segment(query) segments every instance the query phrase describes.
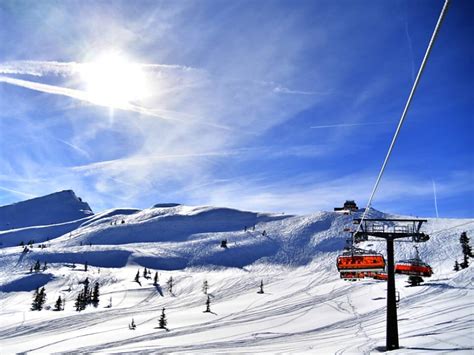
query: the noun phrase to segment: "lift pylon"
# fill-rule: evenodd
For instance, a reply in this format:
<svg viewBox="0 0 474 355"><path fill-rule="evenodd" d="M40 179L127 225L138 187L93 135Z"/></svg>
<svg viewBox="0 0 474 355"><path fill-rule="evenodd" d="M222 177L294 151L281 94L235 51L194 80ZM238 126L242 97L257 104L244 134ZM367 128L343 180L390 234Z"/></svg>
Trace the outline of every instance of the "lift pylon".
<svg viewBox="0 0 474 355"><path fill-rule="evenodd" d="M387 273L388 277L387 284L387 312L386 335L386 350L394 350L399 348L397 309L397 303L395 279L394 244L394 239L410 238L415 242L425 242L429 240L429 236L420 231L422 224L428 221L425 219L354 219L354 224L360 224L358 230L354 235L354 240L368 240L368 237L372 237L385 239L387 246Z"/></svg>

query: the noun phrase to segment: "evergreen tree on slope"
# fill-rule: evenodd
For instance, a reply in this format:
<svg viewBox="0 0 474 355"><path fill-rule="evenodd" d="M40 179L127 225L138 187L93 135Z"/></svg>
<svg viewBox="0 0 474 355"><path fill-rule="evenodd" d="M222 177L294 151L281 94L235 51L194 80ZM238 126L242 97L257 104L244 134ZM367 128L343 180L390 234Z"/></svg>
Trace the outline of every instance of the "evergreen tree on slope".
<svg viewBox="0 0 474 355"><path fill-rule="evenodd" d="M469 245L470 241L469 237L468 237L466 232L461 233L460 241L461 245L463 254L463 262L460 263L460 267L463 269L467 268L469 265L469 257L473 257L471 246Z"/></svg>
<svg viewBox="0 0 474 355"><path fill-rule="evenodd" d="M162 313L159 320L159 328L168 330L167 325L167 321L165 313L165 308L163 308L162 311Z"/></svg>

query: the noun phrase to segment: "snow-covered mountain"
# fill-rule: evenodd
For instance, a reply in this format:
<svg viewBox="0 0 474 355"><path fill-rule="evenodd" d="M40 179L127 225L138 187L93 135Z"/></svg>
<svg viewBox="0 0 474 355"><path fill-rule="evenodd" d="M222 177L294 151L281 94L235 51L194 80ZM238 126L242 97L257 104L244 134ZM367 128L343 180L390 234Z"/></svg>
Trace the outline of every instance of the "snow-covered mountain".
<svg viewBox="0 0 474 355"><path fill-rule="evenodd" d="M66 191L0 208L0 225L12 227L0 232L0 317L6 320L0 326L0 342L7 352L35 351L40 352L76 351L91 352L252 352L364 353L375 351L384 344L385 282L372 280L350 283L340 279L334 261L345 245L344 228L351 226L354 216L333 212L320 212L303 216L250 212L224 208L160 203L149 209L115 209L93 214L88 205L78 200L72 191ZM474 324L472 288L473 274L470 268L456 273L452 269L455 259L460 260L459 234L464 231L473 236L474 220L430 219L424 229L432 238L420 246L420 255L433 266L435 275L421 287L404 288L404 277L398 277L397 286L402 298L399 312L401 353L422 351L471 352L474 346L471 330ZM76 313L72 304L82 288L79 282L86 278L101 283L102 306ZM47 305L52 306L59 295L67 300L65 312L30 311L32 291L44 285L48 296ZM142 279L141 285L133 281L137 270L145 267L159 273L160 285L154 286L151 280ZM215 314L202 314L205 297L201 290L203 280L209 281ZM162 306L169 310L170 333L155 329ZM413 243L396 244L396 258L407 258L413 254ZM45 271L31 274L28 270L37 260L49 266ZM361 246L384 252L384 243L369 240ZM176 284L173 294L167 292L165 284L172 275ZM34 240L36 245L25 254L19 244ZM131 332L127 326L133 316L139 327ZM265 294L255 293L262 279L265 284ZM374 217L396 217L373 210ZM44 211L41 218L30 216L30 211ZM110 298L114 298L112 308L104 308ZM38 241L48 247L39 249ZM225 240L228 248L220 246Z"/></svg>
<svg viewBox="0 0 474 355"><path fill-rule="evenodd" d="M72 190L66 190L5 206L0 206L0 231L27 227L32 226L40 226L56 224L72 221L89 216L93 213L89 205L81 200Z"/></svg>

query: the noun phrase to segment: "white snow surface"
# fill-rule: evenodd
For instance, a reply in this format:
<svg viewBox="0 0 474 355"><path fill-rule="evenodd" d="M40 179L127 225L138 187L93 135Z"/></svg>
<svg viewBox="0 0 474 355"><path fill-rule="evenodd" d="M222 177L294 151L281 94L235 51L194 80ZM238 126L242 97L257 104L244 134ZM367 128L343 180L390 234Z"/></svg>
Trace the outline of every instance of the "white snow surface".
<svg viewBox="0 0 474 355"><path fill-rule="evenodd" d="M335 265L336 258L344 246L347 235L342 229L352 226L354 216L331 212L319 212L304 216L247 212L226 208L161 204L149 209L115 209L96 214L67 214L57 217L58 205L64 204L60 197L57 201L45 200L48 206L34 206L46 211L38 226L27 212L31 206L25 201L21 208L0 207L0 227L9 224L0 234L0 350L1 354L20 353L51 353L74 352L99 353L295 353L322 354L383 353L385 345L386 282L367 279L356 282L341 281ZM418 287L406 287L406 277L397 274L397 290L401 293L398 312L400 347L394 354L429 354L474 353L474 303L472 266L457 273L453 271L454 259L461 261L460 233L465 230L471 238L474 231L474 219L429 219L423 230L432 236L429 241L420 245L420 256L433 267L434 275ZM74 311L74 302L86 277L100 284L101 300L97 308L90 306L81 312ZM34 289L43 285L47 294L46 310L30 311ZM159 273L159 285L154 287L152 279L141 278L141 285L133 281L138 269L142 275L144 267ZM395 245L397 259L408 259L413 254L413 243L400 242ZM201 290L204 279L208 281L212 313L204 313L206 297ZM169 331L158 329L158 320L163 306L166 310ZM28 271L36 260L49 263L45 271L33 274ZM385 243L367 240L362 246L385 253ZM51 310L58 296L66 298L66 310L58 312ZM37 244L26 254L18 244L34 239ZM167 289L166 281L172 276L175 282L172 295ZM371 216L401 217L373 211ZM134 331L127 328L133 317L137 327ZM265 293L257 293L262 279ZM228 249L220 247L222 240L227 240ZM38 242L47 245L44 249L38 248ZM112 297L112 308L107 307Z"/></svg>

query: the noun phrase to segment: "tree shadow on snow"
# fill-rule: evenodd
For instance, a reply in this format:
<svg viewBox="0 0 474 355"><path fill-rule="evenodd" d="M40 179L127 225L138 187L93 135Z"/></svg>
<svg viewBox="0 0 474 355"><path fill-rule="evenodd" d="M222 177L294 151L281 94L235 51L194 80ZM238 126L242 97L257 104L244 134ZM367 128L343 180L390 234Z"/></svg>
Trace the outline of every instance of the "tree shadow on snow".
<svg viewBox="0 0 474 355"><path fill-rule="evenodd" d="M404 349L417 350L427 351L428 353L435 352L447 352L456 351L469 350L473 350L474 348L472 347L462 347L444 348L437 349L437 348L417 347L404 347Z"/></svg>
<svg viewBox="0 0 474 355"><path fill-rule="evenodd" d="M162 330L166 330L168 333L170 330L170 329L166 327L164 328L162 328L158 326L159 327L154 327L154 329Z"/></svg>
<svg viewBox="0 0 474 355"><path fill-rule="evenodd" d="M443 283L431 282L427 282L422 284L419 286L435 287L445 289L463 289L470 290L474 289L472 287L454 286L447 284Z"/></svg>
<svg viewBox="0 0 474 355"><path fill-rule="evenodd" d="M159 285L161 284L156 284L155 287L158 293L163 297L164 297L164 294L161 286Z"/></svg>

